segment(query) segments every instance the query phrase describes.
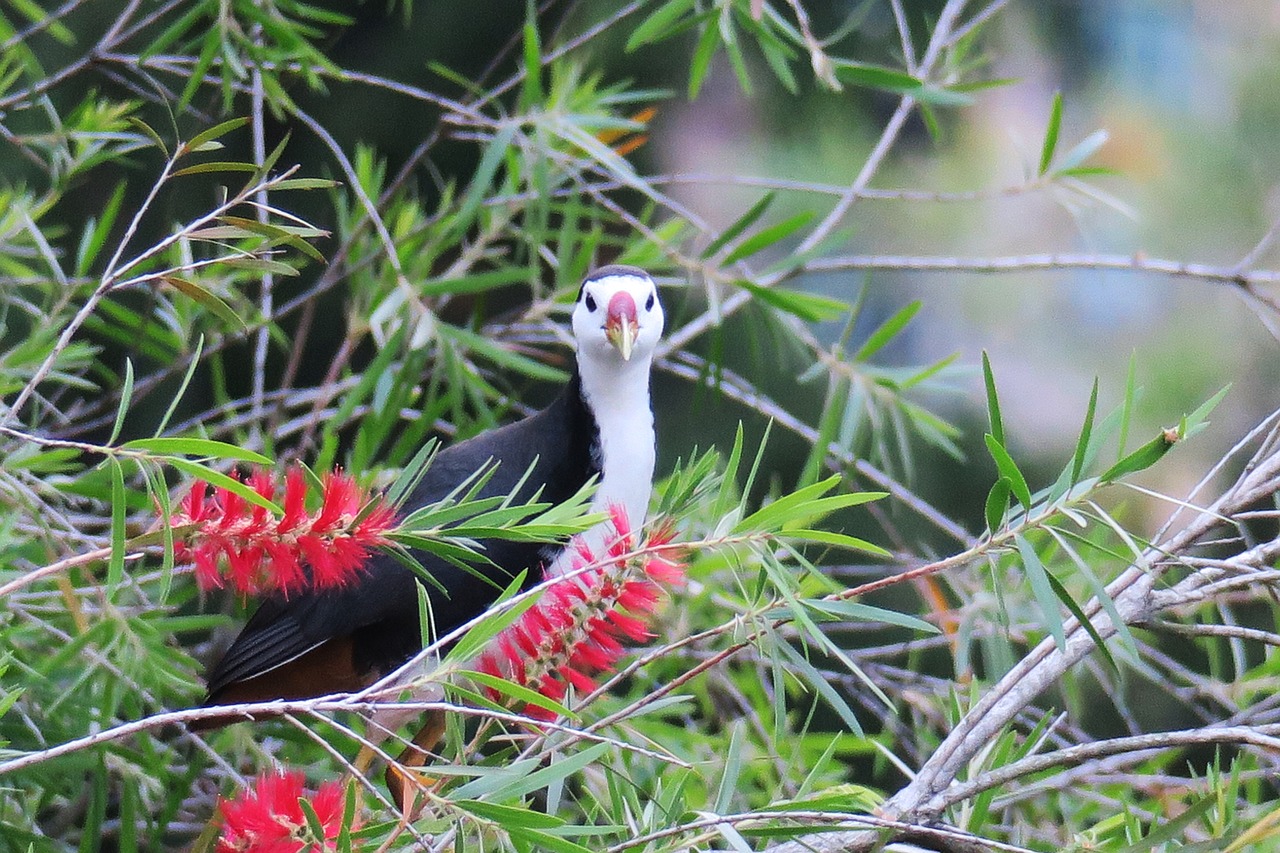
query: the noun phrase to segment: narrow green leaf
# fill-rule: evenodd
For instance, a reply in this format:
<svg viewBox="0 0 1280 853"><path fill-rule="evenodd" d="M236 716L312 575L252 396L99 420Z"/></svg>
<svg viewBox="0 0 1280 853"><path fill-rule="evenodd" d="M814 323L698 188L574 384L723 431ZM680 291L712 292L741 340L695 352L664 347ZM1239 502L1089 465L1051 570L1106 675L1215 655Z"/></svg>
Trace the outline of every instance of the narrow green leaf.
<svg viewBox="0 0 1280 853"><path fill-rule="evenodd" d="M1125 394L1121 409L1117 456L1117 462L1124 457L1127 443L1131 417L1137 394L1136 381L1136 351L1131 351L1126 380Z"/></svg>
<svg viewBox="0 0 1280 853"><path fill-rule="evenodd" d="M1057 605L1058 599L1048 578L1048 572L1035 550L1025 537L1018 535L1014 539L1035 599L1044 619L1044 626L1052 635L1059 649L1064 651L1066 647L1065 628Z"/></svg>
<svg viewBox="0 0 1280 853"><path fill-rule="evenodd" d="M1048 172L1055 152L1059 136L1063 104L1062 92L1058 91L1054 95L1051 112L1042 147L1038 175L1043 176Z"/></svg>
<svg viewBox="0 0 1280 853"><path fill-rule="evenodd" d="M433 279L425 282L418 288L421 295L430 297L451 294L465 294L482 293L509 285L528 281L532 270L524 265L446 279Z"/></svg>
<svg viewBox="0 0 1280 853"><path fill-rule="evenodd" d="M892 556L888 551L881 547L862 539L838 532L815 529L794 529L788 528L782 535L787 541L801 541L829 545L836 547L859 551L882 557L888 557Z"/></svg>
<svg viewBox="0 0 1280 853"><path fill-rule="evenodd" d="M1091 621L1087 617L1082 609L1056 577L1050 572L1046 571L1045 576L1058 600L1070 611L1085 631L1089 634L1098 650L1114 672L1119 672L1119 668L1105 642Z"/></svg>
<svg viewBox="0 0 1280 853"><path fill-rule="evenodd" d="M993 537L1003 526L1005 514L1011 493L1011 480L1007 477L1001 476L992 487L987 497L985 507L985 516L989 531Z"/></svg>
<svg viewBox="0 0 1280 853"><path fill-rule="evenodd" d="M523 54L525 77L522 96L525 104L530 106L541 103L543 99L542 64L540 41L536 18L531 4L523 29Z"/></svg>
<svg viewBox="0 0 1280 853"><path fill-rule="evenodd" d="M593 764L603 757L612 749L612 745L607 743L597 743L575 754L558 758L552 763L533 772L513 780L494 791L493 799L513 799L522 797L546 787L553 779L565 779Z"/></svg>
<svg viewBox="0 0 1280 853"><path fill-rule="evenodd" d="M1179 437L1185 439L1195 435L1208 425L1207 418L1225 397L1231 388L1229 383L1191 413L1185 416L1180 424Z"/></svg>
<svg viewBox="0 0 1280 853"><path fill-rule="evenodd" d="M459 205L454 219L456 223L455 230L465 230L471 226L482 204L514 138L517 128L514 123L508 123L501 126L486 148Z"/></svg>
<svg viewBox="0 0 1280 853"><path fill-rule="evenodd" d="M674 26L682 15L693 7L695 0L669 0L638 25L626 42L625 51L629 53L646 44L661 40Z"/></svg>
<svg viewBox="0 0 1280 853"><path fill-rule="evenodd" d="M841 695L830 684L825 676L818 672L804 656L787 642L780 641L777 647L784 657L788 659L792 665L787 672L800 679L825 699L829 706L838 714L855 736L863 737L864 733L861 725L853 711Z"/></svg>
<svg viewBox="0 0 1280 853"><path fill-rule="evenodd" d="M236 479L208 467L184 458L174 456L163 460L170 466L194 478L203 480L216 487L223 488L236 494L253 504L267 509L278 515L283 514L283 509L275 503L263 497L250 487Z"/></svg>
<svg viewBox="0 0 1280 853"><path fill-rule="evenodd" d="M1070 480L1071 484L1078 483L1087 455L1095 416L1099 384L1096 377L1093 385L1084 423L1078 440L1073 459L1071 476Z"/></svg>
<svg viewBox="0 0 1280 853"><path fill-rule="evenodd" d="M931 634L937 634L941 632L937 626L913 616L855 601L845 600L805 599L801 603L805 606L825 616L836 619L864 622L874 622L898 626Z"/></svg>
<svg viewBox="0 0 1280 853"><path fill-rule="evenodd" d="M808 322L820 322L835 319L848 310L848 304L840 300L801 291L787 290L777 287L763 287L743 279L733 282L738 286L749 292L759 301L772 306Z"/></svg>
<svg viewBox="0 0 1280 853"><path fill-rule="evenodd" d="M731 801L736 793L743 762L743 749L745 730L743 720L737 720L732 726L728 747L725 754L722 774L714 802L713 809L716 814L729 814Z"/></svg>
<svg viewBox="0 0 1280 853"><path fill-rule="evenodd" d="M1113 482L1127 475L1149 468L1161 459L1179 439L1176 430L1162 430L1156 437L1121 459L1099 477L1100 482L1107 483Z"/></svg>
<svg viewBox="0 0 1280 853"><path fill-rule="evenodd" d="M776 192L770 191L753 204L745 213L732 223L704 249L700 256L701 260L707 260L757 221L770 206L776 197Z"/></svg>
<svg viewBox="0 0 1280 853"><path fill-rule="evenodd" d="M204 458L231 459L251 462L269 467L274 464L271 459L261 454L238 445L211 439L180 437L157 437L132 440L122 445L123 449L159 454L174 454Z"/></svg>
<svg viewBox="0 0 1280 853"><path fill-rule="evenodd" d="M173 275L166 275L161 280L201 305L219 318L225 324L246 331L248 327L243 318L229 305L220 297L194 281Z"/></svg>
<svg viewBox="0 0 1280 853"><path fill-rule="evenodd" d="M687 91L687 96L690 101L694 100L699 93L709 71L711 61L720 43L720 37L719 28L709 20L704 26L693 54Z"/></svg>
<svg viewBox="0 0 1280 853"><path fill-rule="evenodd" d="M171 175L175 177L214 172L238 172L251 173L257 171L257 167L251 163L227 161L210 161L175 170Z"/></svg>
<svg viewBox="0 0 1280 853"><path fill-rule="evenodd" d="M574 712L562 704L536 691L502 678L471 670L460 670L459 674L483 686L488 687L515 700L547 710L558 717L578 718Z"/></svg>
<svg viewBox="0 0 1280 853"><path fill-rule="evenodd" d="M446 661L455 662L468 660L480 653L491 640L513 623L526 611L538 602L538 596L528 596L514 605L508 605L507 602L521 591L527 574L526 570L520 572L512 582L505 588L488 612L460 638L446 656Z"/></svg>
<svg viewBox="0 0 1280 853"><path fill-rule="evenodd" d="M1028 511L1032 507L1032 502L1031 494L1026 479L1008 452L989 432L984 437L988 450L994 461L1001 476L1008 479L1011 492Z"/></svg>
<svg viewBox="0 0 1280 853"><path fill-rule="evenodd" d="M273 186L273 190L279 191L284 190L302 190L325 189L341 186L341 182L332 179L310 178L289 178L276 182Z"/></svg>
<svg viewBox="0 0 1280 853"><path fill-rule="evenodd" d="M184 395L200 363L203 351L204 337L202 333L197 340L196 347L182 381L165 414L156 428L155 435L160 436L165 430Z"/></svg>
<svg viewBox="0 0 1280 853"><path fill-rule="evenodd" d="M224 121L197 134L182 147L183 152L199 150L205 143L215 140L235 130L245 126L251 121L250 117L246 116Z"/></svg>
<svg viewBox="0 0 1280 853"><path fill-rule="evenodd" d="M111 551L108 564L107 583L109 595L113 594L123 577L125 550L125 538L126 504L125 488L122 465L113 457L110 461L111 485Z"/></svg>
<svg viewBox="0 0 1280 853"><path fill-rule="evenodd" d="M497 823L505 828L514 826L543 829L557 828L565 824L564 820L556 816L534 811L524 808L470 799L452 801L451 805L485 820Z"/></svg>
<svg viewBox="0 0 1280 853"><path fill-rule="evenodd" d="M550 851L550 853L594 853L591 849L583 846L562 836L537 829L518 827L509 827L506 833L515 847L520 851L522 844L529 853L535 851Z"/></svg>
<svg viewBox="0 0 1280 853"><path fill-rule="evenodd" d="M988 355L984 349L982 358L983 364L983 373L987 399L990 428L990 433L997 443L1004 446L1004 434L996 386Z"/></svg>
<svg viewBox="0 0 1280 853"><path fill-rule="evenodd" d="M136 128L146 135L160 150L167 160L170 156L166 146L163 140L157 132L145 122L133 116L129 116L126 120L130 125Z"/></svg>
<svg viewBox="0 0 1280 853"><path fill-rule="evenodd" d="M106 443L108 446L113 445L120 434L125 416L130 406L134 383L134 373L131 359L126 357L125 370L125 375L121 392L121 397L109 439Z"/></svg>
<svg viewBox="0 0 1280 853"><path fill-rule="evenodd" d="M921 309L923 303L918 300L910 303L897 311L876 329L853 356L853 361L864 362L881 349L897 336Z"/></svg>
<svg viewBox="0 0 1280 853"><path fill-rule="evenodd" d="M814 218L813 211L805 211L773 225L762 229L737 245L724 260L723 265L729 266L783 240L804 226Z"/></svg>

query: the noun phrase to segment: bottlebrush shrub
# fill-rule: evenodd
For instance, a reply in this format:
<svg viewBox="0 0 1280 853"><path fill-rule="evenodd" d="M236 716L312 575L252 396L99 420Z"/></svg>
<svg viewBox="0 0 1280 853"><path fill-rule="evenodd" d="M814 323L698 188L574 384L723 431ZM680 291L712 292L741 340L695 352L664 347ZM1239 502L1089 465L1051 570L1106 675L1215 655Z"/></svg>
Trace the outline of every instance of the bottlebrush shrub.
<svg viewBox="0 0 1280 853"><path fill-rule="evenodd" d="M208 484L198 480L170 518L174 527L191 527L184 540L175 542L175 557L195 562L195 575L202 589L220 588L227 584L242 596L276 591L286 594L310 586L321 589L341 586L351 581L365 565L373 548L388 543L385 533L395 525L395 512L380 498L373 499L373 506L366 511L371 496L359 488L352 477L338 470L322 476L320 507L310 514L306 509L307 481L301 469L295 467L284 477L283 514L278 516L223 487L210 489ZM248 485L262 497L272 500L278 488L275 476L260 467L249 476Z"/></svg>
<svg viewBox="0 0 1280 853"><path fill-rule="evenodd" d="M233 800L221 800L219 808L224 823L216 853L315 853L336 849L336 841L342 830L344 803L344 787L338 782L324 783L313 797L306 797L303 773L295 771L275 770L262 774ZM323 838L317 838L308 823L300 801L304 798L308 799L323 831Z"/></svg>
<svg viewBox="0 0 1280 853"><path fill-rule="evenodd" d="M492 640L488 648L476 661L476 670L532 689L557 702L562 701L570 685L581 693L595 688L595 675L611 670L623 653L623 641L642 642L650 638L647 621L653 613L665 585L679 584L684 578L683 565L671 556L672 527L659 524L642 547L638 546L624 509L615 505L609 508L612 530L603 557L597 556L580 537L573 546L576 550L571 570L560 578L546 577L549 583L538 601ZM552 719L554 713L529 703L523 713L537 719ZM498 699L497 691L489 691L490 698Z"/></svg>

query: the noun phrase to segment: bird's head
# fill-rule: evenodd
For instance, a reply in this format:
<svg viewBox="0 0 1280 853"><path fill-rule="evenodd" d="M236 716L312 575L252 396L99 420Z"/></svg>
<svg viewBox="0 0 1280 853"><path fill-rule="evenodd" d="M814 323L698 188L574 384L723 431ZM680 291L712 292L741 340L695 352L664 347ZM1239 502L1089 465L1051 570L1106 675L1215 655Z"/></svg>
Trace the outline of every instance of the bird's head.
<svg viewBox="0 0 1280 853"><path fill-rule="evenodd" d="M654 281L642 269L620 265L609 265L591 272L582 283L572 317L572 325L580 356L599 360L624 361L643 360L652 354L663 332L664 314Z"/></svg>

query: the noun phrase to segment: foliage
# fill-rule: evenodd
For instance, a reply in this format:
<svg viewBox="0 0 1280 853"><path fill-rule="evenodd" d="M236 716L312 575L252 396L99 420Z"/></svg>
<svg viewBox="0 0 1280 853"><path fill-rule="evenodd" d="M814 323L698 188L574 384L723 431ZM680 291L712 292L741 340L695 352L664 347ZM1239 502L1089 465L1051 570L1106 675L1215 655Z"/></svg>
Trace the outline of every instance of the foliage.
<svg viewBox="0 0 1280 853"><path fill-rule="evenodd" d="M945 203L944 194L871 189L914 115L941 149L952 114L1015 82L991 77L981 49L1003 2L972 8L953 0L928 13L889 2L897 30L877 41L860 9L822 34L799 0L660 0L604 9L532 5L479 78L438 64L393 75L342 65L335 44L368 21L295 0L39 5L22 0L0 9L0 554L0 849L214 849L228 803L252 824L288 812L291 837L336 849L670 850L869 849L890 838L945 849L1272 849L1276 838L1275 607L1279 415L1263 418L1190 494L1168 498L1137 482L1208 425L1221 393L1149 435L1137 435L1142 400L1132 364L1115 409L1103 413L1096 382L1073 447L1050 477L1023 456L1036 441L1006 425L998 371L982 358L987 426L980 441L939 400L962 380L957 355L908 366L888 360L930 302L911 301L878 315L856 270L1124 269L1229 283L1254 299L1275 274L1255 267L1268 238L1230 269L1132 256L909 257L849 255L845 224L868 198ZM530 411L568 371L566 312L583 274L605 261L642 265L659 279L672 321L657 364L659 389L694 387L726 411L760 411L772 425L714 432L673 404L657 418L714 449L671 448L653 512L675 525L637 546L636 560L656 566L673 531L687 559L687 582L656 610L653 642L565 677L548 697L520 683L513 656L474 673L468 659L532 611L533 597L512 594L465 630L434 677L439 698L405 707L450 712L439 756L419 774L421 811L403 820L356 753L375 739L370 706L401 701L385 694L288 702L281 720L192 734L204 666L244 617L245 600L201 592L181 537L205 494L181 504L195 480L215 486L221 512L290 528L303 517L301 472L286 508L237 472L249 465L345 470L353 508L370 489L402 497L435 446ZM618 52L687 68L682 95L706 99L716 62L726 61L743 96L795 105L810 88L881 121L881 135L836 191L734 171L720 178L753 194L714 227L673 195L674 180L638 166L673 95L614 78L591 45L611 39ZM584 494L564 506L476 498L484 470L448 500L412 513L385 540L467 562L479 536L561 539L588 526ZM1013 194L1053 193L1067 205L1113 200L1099 187L1101 130L1071 142L1061 94L1044 105L1046 130ZM325 95L399 96L434 122L402 157L357 140ZM925 461L974 449L990 458L969 471L969 505L954 518L924 497ZM599 597L602 614L627 595L646 613L657 599L636 587ZM1151 497L1174 507L1159 529L1134 504ZM641 631L608 629L602 616L577 628L613 642ZM752 377L752 350L761 375L782 371L793 398ZM838 293L816 291L817 272L841 274ZM405 22L442 13L401 3Z"/></svg>

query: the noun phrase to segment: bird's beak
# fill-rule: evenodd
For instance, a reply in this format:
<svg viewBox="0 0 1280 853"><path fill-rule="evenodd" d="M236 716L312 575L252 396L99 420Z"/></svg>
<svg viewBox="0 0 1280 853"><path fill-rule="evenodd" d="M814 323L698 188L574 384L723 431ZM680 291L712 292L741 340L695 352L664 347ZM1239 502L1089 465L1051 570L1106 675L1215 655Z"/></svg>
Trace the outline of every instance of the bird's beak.
<svg viewBox="0 0 1280 853"><path fill-rule="evenodd" d="M607 314L605 327L607 341L614 346L625 361L629 361L639 333L636 304L632 296L625 292L618 292L613 295L607 308Z"/></svg>

